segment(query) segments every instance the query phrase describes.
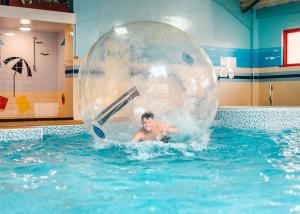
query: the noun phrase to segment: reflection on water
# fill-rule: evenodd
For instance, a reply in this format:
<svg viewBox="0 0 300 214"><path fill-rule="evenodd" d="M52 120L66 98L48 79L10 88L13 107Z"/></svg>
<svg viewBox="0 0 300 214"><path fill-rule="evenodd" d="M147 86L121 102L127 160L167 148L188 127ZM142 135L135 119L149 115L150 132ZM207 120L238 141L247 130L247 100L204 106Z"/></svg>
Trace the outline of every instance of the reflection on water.
<svg viewBox="0 0 300 214"><path fill-rule="evenodd" d="M300 130L286 130L277 135L271 138L280 146L280 153L283 157L279 159L275 159L271 161L273 167L282 169L285 173L284 179L286 179L284 191L283 191L286 195L300 198ZM300 201L298 204L288 210L291 212L300 212Z"/></svg>

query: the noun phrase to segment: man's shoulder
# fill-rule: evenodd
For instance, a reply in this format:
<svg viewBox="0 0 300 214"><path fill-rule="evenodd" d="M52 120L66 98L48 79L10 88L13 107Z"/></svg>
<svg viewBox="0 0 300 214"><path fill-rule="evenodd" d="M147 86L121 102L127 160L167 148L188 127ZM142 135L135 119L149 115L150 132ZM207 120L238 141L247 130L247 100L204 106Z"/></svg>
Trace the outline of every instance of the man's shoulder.
<svg viewBox="0 0 300 214"><path fill-rule="evenodd" d="M145 133L146 132L142 129L144 128L140 128L136 133L136 135L144 135Z"/></svg>

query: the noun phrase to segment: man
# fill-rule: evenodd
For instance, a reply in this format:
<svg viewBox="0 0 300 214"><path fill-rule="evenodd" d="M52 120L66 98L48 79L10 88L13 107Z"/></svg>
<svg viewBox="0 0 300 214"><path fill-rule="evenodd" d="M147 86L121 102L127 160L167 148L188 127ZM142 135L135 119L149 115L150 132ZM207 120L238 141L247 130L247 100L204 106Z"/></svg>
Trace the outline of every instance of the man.
<svg viewBox="0 0 300 214"><path fill-rule="evenodd" d="M178 128L172 125L168 124L164 122L155 120L154 117L153 113L149 112L145 112L141 117L141 121L143 126L133 137L131 141L135 141L135 142L139 141L150 140L157 140L166 141L168 138L167 134L172 133L178 133Z"/></svg>

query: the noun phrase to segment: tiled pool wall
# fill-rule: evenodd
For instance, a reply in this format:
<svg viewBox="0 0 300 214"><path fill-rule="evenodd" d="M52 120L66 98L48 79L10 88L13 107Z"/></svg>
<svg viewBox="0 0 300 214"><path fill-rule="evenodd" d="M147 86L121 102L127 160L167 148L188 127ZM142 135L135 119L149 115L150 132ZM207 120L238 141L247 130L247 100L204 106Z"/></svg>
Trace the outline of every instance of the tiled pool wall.
<svg viewBox="0 0 300 214"><path fill-rule="evenodd" d="M275 130L279 130L296 128L300 128L300 108L296 107L227 107L219 107L216 116L213 126L217 126L242 129L252 129ZM0 129L0 141L13 141L31 139L41 139L45 136L50 135L72 135L81 134L86 132L85 125L60 125L58 126L43 126L27 128L15 129Z"/></svg>
<svg viewBox="0 0 300 214"><path fill-rule="evenodd" d="M0 129L0 142L3 141L11 141L24 140L41 139L45 136L50 135L72 135L81 134L86 132L85 126L83 125L59 125L55 126L48 126L32 127L28 128L8 129Z"/></svg>
<svg viewBox="0 0 300 214"><path fill-rule="evenodd" d="M296 128L300 128L300 107L219 107L214 123L214 125L225 127L244 129L252 129L275 130L279 130Z"/></svg>

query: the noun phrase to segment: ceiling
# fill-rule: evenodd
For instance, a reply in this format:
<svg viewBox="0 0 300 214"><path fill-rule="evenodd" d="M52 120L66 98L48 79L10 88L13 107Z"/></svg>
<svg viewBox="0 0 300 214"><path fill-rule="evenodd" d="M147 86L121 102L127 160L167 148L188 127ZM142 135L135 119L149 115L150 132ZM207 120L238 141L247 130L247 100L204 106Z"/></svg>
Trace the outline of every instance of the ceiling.
<svg viewBox="0 0 300 214"><path fill-rule="evenodd" d="M255 4L255 8L258 9L264 8L266 7L270 7L278 5L290 3L300 1L300 0L260 0ZM257 1L255 0L240 0L240 4L242 9L244 9L248 7L255 2Z"/></svg>
<svg viewBox="0 0 300 214"><path fill-rule="evenodd" d="M33 31L53 32L64 32L66 24L56 23L39 21L31 20L31 26ZM21 25L20 23L20 19L16 18L14 18L0 17L0 28L5 29L17 30Z"/></svg>

